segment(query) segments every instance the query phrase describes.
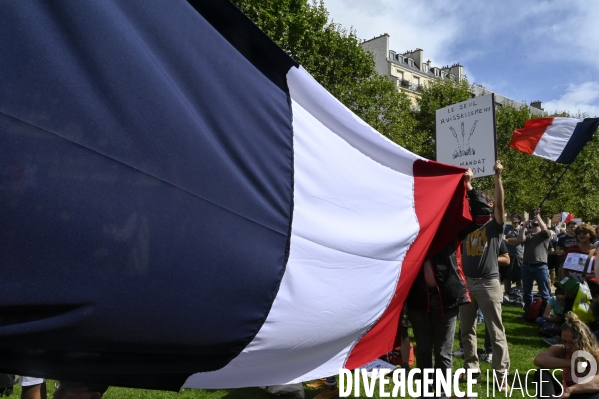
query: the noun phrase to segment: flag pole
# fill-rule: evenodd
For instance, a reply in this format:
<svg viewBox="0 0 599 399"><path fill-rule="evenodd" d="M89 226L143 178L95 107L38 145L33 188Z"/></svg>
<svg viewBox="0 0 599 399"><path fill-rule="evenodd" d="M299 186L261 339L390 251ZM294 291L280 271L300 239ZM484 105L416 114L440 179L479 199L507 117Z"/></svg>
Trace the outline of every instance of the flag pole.
<svg viewBox="0 0 599 399"><path fill-rule="evenodd" d="M553 190L561 180L563 176L569 168L571 166L571 162L570 164L568 164L562 173L558 178L544 198L538 207L539 208L541 208L544 203L548 198L549 200L550 195Z"/></svg>

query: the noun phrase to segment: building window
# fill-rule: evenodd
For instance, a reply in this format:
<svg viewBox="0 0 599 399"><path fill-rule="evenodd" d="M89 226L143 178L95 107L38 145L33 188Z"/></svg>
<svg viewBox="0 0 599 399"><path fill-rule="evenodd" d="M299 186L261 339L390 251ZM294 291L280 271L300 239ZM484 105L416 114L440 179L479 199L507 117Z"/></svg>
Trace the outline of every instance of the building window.
<svg viewBox="0 0 599 399"><path fill-rule="evenodd" d="M415 76L413 78L412 84L413 82L413 89L416 90L419 88L420 84L420 78Z"/></svg>
<svg viewBox="0 0 599 399"><path fill-rule="evenodd" d="M404 77L403 72L398 69L396 71L396 75L399 80L403 80Z"/></svg>

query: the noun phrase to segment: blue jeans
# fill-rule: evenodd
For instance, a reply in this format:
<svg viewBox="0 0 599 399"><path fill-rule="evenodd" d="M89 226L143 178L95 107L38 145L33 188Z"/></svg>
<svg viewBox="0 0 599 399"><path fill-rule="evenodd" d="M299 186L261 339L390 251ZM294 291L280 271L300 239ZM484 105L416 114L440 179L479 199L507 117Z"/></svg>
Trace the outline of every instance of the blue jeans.
<svg viewBox="0 0 599 399"><path fill-rule="evenodd" d="M533 288L533 282L536 281L541 295L544 300L548 300L550 298L549 291L549 276L547 264L532 265L528 263L523 263L521 269L521 275L523 286L523 296L525 309L527 309L532 302L533 296L532 290Z"/></svg>

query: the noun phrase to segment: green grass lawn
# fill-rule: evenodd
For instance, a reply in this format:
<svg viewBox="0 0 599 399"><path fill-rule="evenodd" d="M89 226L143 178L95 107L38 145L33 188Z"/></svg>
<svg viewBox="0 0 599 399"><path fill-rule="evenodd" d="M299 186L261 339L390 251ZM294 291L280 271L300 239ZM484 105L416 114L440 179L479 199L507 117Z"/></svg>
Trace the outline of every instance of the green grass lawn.
<svg viewBox="0 0 599 399"><path fill-rule="evenodd" d="M524 378L527 371L534 368L533 361L534 356L546 348L540 339L538 325L517 318L522 314L521 310L515 308L503 307L503 320L506 331L511 362L511 368L510 385L516 371L522 376L522 384L524 384ZM150 399L256 399L266 399L274 397L258 388L252 388L221 390L206 390L184 389L180 393L111 387L103 397L107 399L145 398ZM487 385L486 372L491 369L489 364L481 363L482 378L474 389L479 398L487 398ZM484 326L478 326L478 340L479 348L483 348L484 334ZM525 391L523 396L521 390L514 390L511 398L522 398L527 397ZM306 389L306 398L310 399L317 395L319 391ZM463 360L456 358L454 362L454 369L463 367ZM54 381L50 381L47 385L50 398L54 388ZM20 388L16 387L13 396L18 398L20 394ZM533 395L534 387L530 384L529 392ZM375 391L375 397L378 398L378 385ZM496 392L495 397L506 397ZM454 348L458 348L458 342L456 338ZM461 383L461 389L465 390L466 385ZM363 389L361 398L365 398ZM410 336L413 336L410 329Z"/></svg>

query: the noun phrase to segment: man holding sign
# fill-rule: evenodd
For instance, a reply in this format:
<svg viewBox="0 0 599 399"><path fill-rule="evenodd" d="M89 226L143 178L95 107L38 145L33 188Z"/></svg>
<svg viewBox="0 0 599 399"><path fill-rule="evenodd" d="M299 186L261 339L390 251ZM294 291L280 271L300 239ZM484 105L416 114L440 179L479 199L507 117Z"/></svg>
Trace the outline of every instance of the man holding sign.
<svg viewBox="0 0 599 399"><path fill-rule="evenodd" d="M473 376L479 377L479 360L477 354L476 319L478 308L482 310L490 337L493 351L492 367L500 381L509 370L510 364L507 342L501 315L501 306L503 299L503 292L499 280L499 269L498 260L504 227L504 191L502 183L501 174L503 167L500 161L496 161L493 167L495 188L493 196L484 195L487 206L487 221L482 227L468 235L464 241L462 258L463 270L472 302L461 306L459 310L462 343L464 348L464 368L477 370ZM502 385L501 390L509 391L509 387Z"/></svg>
<svg viewBox="0 0 599 399"><path fill-rule="evenodd" d="M525 226L531 229L527 234L527 229L521 229L519 236L519 241L524 244L523 264L521 270L523 285L525 311L532 302L533 296L532 291L533 287L533 283L536 279L542 298L546 301L550 299L549 290L549 277L547 261L549 244L551 240L552 232L549 231L540 214L540 208L534 210L535 216L532 220L527 221Z"/></svg>

